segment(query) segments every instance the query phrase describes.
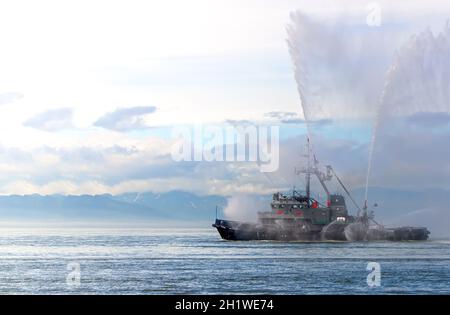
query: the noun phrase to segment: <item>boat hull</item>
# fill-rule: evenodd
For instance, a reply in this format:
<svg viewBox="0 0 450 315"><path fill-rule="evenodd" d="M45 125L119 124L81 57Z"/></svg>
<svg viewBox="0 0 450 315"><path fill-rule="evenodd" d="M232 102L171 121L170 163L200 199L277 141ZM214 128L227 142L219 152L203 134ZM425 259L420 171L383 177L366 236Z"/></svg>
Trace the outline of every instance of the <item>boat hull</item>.
<svg viewBox="0 0 450 315"><path fill-rule="evenodd" d="M222 239L234 241L268 240L277 241L422 241L427 240L430 232L425 227L404 227L384 229L369 229L361 233L361 231L349 237L349 224L337 224L326 227L318 227L304 231L297 229L271 225L254 224L228 220L217 219L212 226L216 228Z"/></svg>

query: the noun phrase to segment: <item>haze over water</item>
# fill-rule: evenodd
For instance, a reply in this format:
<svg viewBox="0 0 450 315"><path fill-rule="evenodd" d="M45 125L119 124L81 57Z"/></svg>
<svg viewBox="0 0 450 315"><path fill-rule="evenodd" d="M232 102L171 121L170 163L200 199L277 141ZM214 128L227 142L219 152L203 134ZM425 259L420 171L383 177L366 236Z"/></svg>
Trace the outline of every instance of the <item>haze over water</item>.
<svg viewBox="0 0 450 315"><path fill-rule="evenodd" d="M450 240L433 240L425 242L330 243L229 242L221 240L215 229L206 227L197 229L95 228L69 229L3 228L0 237L0 293L55 294L246 294L450 294ZM366 280L369 273L366 269L368 262L378 262L381 267L381 287L368 287ZM71 271L67 266L71 263L80 264L80 285L75 286L66 280Z"/></svg>

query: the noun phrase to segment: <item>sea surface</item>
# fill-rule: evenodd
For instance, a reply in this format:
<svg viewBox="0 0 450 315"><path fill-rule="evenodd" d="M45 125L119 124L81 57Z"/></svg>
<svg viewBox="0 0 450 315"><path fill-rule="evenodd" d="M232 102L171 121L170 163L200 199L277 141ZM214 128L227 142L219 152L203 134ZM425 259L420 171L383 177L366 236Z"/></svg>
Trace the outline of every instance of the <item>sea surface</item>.
<svg viewBox="0 0 450 315"><path fill-rule="evenodd" d="M78 229L36 228L0 228L0 294L7 294L450 294L450 240L433 240L425 242L327 243L289 243L264 241L246 242L223 241L213 228L194 229L118 228L91 228ZM379 263L379 286L368 286L367 277L374 269L367 270L369 262Z"/></svg>

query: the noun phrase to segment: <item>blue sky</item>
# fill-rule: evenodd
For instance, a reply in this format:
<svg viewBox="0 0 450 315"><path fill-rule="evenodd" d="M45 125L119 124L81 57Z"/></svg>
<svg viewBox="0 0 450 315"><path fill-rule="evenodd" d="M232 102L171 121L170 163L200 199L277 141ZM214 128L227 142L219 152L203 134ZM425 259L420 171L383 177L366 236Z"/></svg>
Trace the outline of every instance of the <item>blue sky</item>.
<svg viewBox="0 0 450 315"><path fill-rule="evenodd" d="M340 93L325 95L328 111L316 111L318 119L333 119L333 124L317 127L315 131L329 143L344 143L363 152L370 136L371 115L361 118L353 106L362 112L372 113L373 104L359 105L366 95L378 95L384 74L392 62L394 53L412 34L423 31L427 26L438 33L450 16L450 6L444 1L396 1L394 5L388 1L378 1L383 14L380 28L367 28L366 21L369 1L314 1L270 0L158 1L3 1L0 5L0 142L0 194L55 193L79 194L116 193L131 191L163 191L188 188L196 192L227 194L238 192L272 191L273 185L251 165L177 165L169 157L172 140L169 136L172 127L181 124L222 124L228 120L280 124L282 140L305 133L304 124L284 124L266 115L272 112L295 113L297 119L303 118L291 57L288 50L286 29L292 11L300 10L319 24L334 29L330 36L346 41L344 34L370 34L382 44L373 46L371 51L355 52L359 69L370 69L358 73L326 66L342 57L319 37L309 39L311 46L331 54L331 62L320 60L307 61L330 80L322 82L324 86L339 83ZM354 74L363 72L368 81L362 81ZM358 185L361 179L349 177L349 181ZM347 82L359 82L364 91ZM352 173L356 170L345 166L344 172ZM333 152L323 158L331 160Z"/></svg>

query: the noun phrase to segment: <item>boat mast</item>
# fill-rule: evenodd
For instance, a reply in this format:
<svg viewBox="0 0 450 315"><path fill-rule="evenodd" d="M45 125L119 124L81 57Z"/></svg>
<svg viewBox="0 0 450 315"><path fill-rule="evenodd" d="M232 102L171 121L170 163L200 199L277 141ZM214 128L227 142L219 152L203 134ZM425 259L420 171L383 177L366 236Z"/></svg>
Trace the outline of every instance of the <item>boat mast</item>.
<svg viewBox="0 0 450 315"><path fill-rule="evenodd" d="M310 182L311 178L310 165L310 140L308 135L307 140L307 162L306 181L306 193L308 205L309 205L310 195Z"/></svg>
<svg viewBox="0 0 450 315"><path fill-rule="evenodd" d="M306 146L307 150L307 154L301 156L308 158L307 159L307 167L302 169L298 171L296 169L296 174L304 173L306 177L306 195L308 202L308 206L310 205L311 193L310 189L311 183L311 175L315 175L319 181L327 195L327 201L331 200L330 199L330 193L324 181L330 181L332 177L332 170L331 166L327 165L327 172L325 173L321 172L318 168L318 161L315 156L315 154L312 154L313 158L313 164L311 164L311 145L309 137L307 137L307 144Z"/></svg>

